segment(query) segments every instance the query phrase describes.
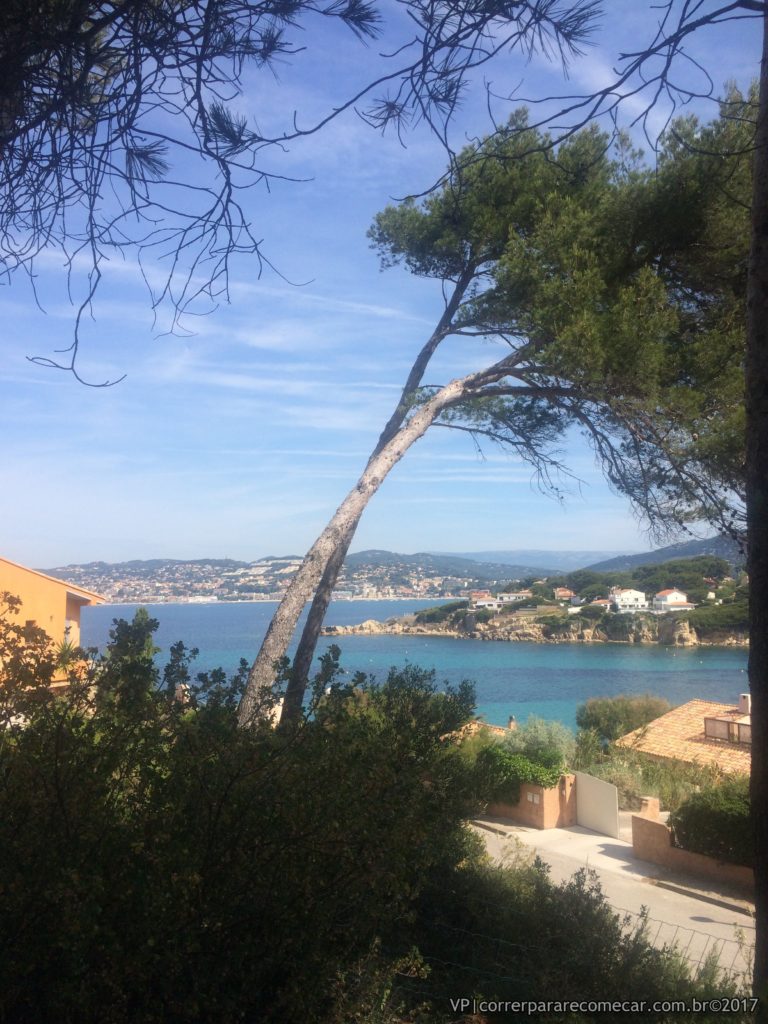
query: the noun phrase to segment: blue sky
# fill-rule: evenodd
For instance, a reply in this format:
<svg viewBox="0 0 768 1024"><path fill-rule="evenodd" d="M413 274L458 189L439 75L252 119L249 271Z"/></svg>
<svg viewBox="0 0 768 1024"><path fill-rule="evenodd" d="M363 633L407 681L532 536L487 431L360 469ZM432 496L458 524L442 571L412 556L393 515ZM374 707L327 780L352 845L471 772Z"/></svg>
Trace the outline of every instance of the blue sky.
<svg viewBox="0 0 768 1024"><path fill-rule="evenodd" d="M5 327L0 356L0 428L3 433L3 499L0 505L0 554L40 568L99 559L216 556L249 559L306 550L353 482L390 411L408 367L441 311L440 287L395 268L382 273L364 235L375 213L394 198L425 187L442 169L445 155L423 127L407 136L404 148L395 137L383 139L350 113L270 159L276 171L312 180L278 183L249 193L248 212L269 258L287 280L244 259L234 265L230 304L190 323L189 337L165 336L153 319L135 261L116 257L111 263L84 333L80 371L91 380L128 376L113 389L85 389L67 375L35 366L26 359L70 344L74 315L59 254L46 253L38 268L37 284L45 313L34 306L28 283L20 277L0 291ZM480 458L469 440L437 429L418 444L387 480L362 521L353 549L377 547L403 551L508 548L645 549L649 542L623 499L609 493L589 451L575 436L566 446L567 464L580 479L563 505L538 492L530 468L492 449ZM378 47L351 43L336 30L314 27L301 38L308 50L277 69L252 78L239 106L267 129L294 108L306 119L335 105L376 66ZM566 91L580 92L606 83L617 54L649 36L654 12L636 3L616 3L585 57L573 63L569 82L539 55L528 64L518 55L506 56L485 70L495 93L537 96ZM743 85L756 73L760 45L754 22L699 35L695 51L720 84L731 78ZM487 362L488 350L466 340L447 343L428 382L443 381ZM455 127L455 142L488 129L483 82L478 78ZM625 106L626 121L639 110L639 100ZM383 8L395 19L403 15L388 2Z"/></svg>

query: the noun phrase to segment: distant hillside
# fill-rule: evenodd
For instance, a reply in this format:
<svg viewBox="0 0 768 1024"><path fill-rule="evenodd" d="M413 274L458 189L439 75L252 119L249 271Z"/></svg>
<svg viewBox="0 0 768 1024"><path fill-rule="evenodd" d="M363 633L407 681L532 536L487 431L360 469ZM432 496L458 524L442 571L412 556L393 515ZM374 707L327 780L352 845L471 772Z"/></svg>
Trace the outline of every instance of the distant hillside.
<svg viewBox="0 0 768 1024"><path fill-rule="evenodd" d="M346 557L345 564L346 568L351 570L398 566L412 570L416 569L437 575L484 580L508 580L528 577L532 575L545 575L551 571L540 566L534 567L528 564L514 564L476 560L451 554L438 554L423 552L408 555L387 551L374 549L355 553Z"/></svg>
<svg viewBox="0 0 768 1024"><path fill-rule="evenodd" d="M591 570L599 572L610 572L630 570L640 566L662 563L676 559L691 558L704 555L722 558L729 562L734 568L742 568L745 560L744 555L740 552L738 544L729 537L715 536L710 538L674 544L663 548L638 554L621 556L586 566Z"/></svg>
<svg viewBox="0 0 768 1024"><path fill-rule="evenodd" d="M620 556L627 556L626 552L611 550L586 550L588 551L524 549L520 550L501 550L474 552L433 552L437 555L466 559L478 562L503 564L518 569L523 567L527 570L523 575L550 573L561 573L591 566L592 563Z"/></svg>
<svg viewBox="0 0 768 1024"><path fill-rule="evenodd" d="M73 573L91 573L132 572L150 576L173 567L189 566L198 567L208 567L225 570L231 570L248 567L250 563L227 558L223 559L202 558L198 559L163 559L158 558L142 560L137 559L116 563L109 563L102 561L68 565L40 571L56 578L71 579Z"/></svg>
<svg viewBox="0 0 768 1024"><path fill-rule="evenodd" d="M161 559L135 560L111 564L101 561L46 570L50 574L94 592L112 603L159 603L181 601L201 601L279 600L302 562L300 557L271 555L251 562L228 559ZM378 550L355 553L346 560L337 588L337 594L348 597L437 598L474 586L504 585L533 574L541 576L548 572L544 569L420 553L409 555Z"/></svg>

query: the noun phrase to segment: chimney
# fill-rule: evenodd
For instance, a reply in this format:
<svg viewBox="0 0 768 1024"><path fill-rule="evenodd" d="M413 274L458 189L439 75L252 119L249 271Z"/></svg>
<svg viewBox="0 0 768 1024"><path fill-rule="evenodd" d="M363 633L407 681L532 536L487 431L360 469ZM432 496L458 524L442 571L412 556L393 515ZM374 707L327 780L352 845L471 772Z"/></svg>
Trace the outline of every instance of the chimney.
<svg viewBox="0 0 768 1024"><path fill-rule="evenodd" d="M751 715L751 695L748 693L742 693L739 698L739 710L742 715Z"/></svg>

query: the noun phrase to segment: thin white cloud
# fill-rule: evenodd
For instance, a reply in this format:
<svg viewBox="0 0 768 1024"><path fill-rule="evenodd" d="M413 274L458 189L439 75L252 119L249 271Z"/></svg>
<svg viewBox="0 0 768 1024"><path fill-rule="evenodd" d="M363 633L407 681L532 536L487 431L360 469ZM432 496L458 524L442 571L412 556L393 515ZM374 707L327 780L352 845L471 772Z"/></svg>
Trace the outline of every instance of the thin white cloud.
<svg viewBox="0 0 768 1024"><path fill-rule="evenodd" d="M311 324L297 320L275 320L258 327L229 330L225 326L214 333L220 333L229 341L235 341L255 349L261 349L283 353L317 351L336 348L339 343L330 332Z"/></svg>
<svg viewBox="0 0 768 1024"><path fill-rule="evenodd" d="M371 411L370 407L354 409L348 406L318 405L281 405L281 414L284 420L294 426L306 428L355 433L370 433L373 438L381 427L377 413Z"/></svg>
<svg viewBox="0 0 768 1024"><path fill-rule="evenodd" d="M286 457L306 457L310 459L321 458L366 458L368 453L358 450L349 450L338 448L319 449L305 448L279 448L270 446L267 450L262 446L250 448L224 447L189 447L167 446L163 449L167 454L194 453L203 453L208 456L229 456L249 458L257 456L266 461L273 458L282 459Z"/></svg>
<svg viewBox="0 0 768 1024"><path fill-rule="evenodd" d="M397 498L397 505L439 505L443 506L447 509L454 505L466 505L485 504L485 499L480 495L458 495L444 496L422 495L406 495Z"/></svg>
<svg viewBox="0 0 768 1024"><path fill-rule="evenodd" d="M230 372L210 370L206 371L190 371L186 379L213 387L264 394L271 396L291 396L310 395L317 391L318 386L315 381L298 379L294 377L271 377L264 375L256 376Z"/></svg>
<svg viewBox="0 0 768 1024"><path fill-rule="evenodd" d="M511 485L523 483L527 485L531 482L531 471L524 473L516 472L511 469L509 473L483 472L479 466L476 473L446 470L428 471L403 471L399 478L400 482L408 481L413 484L448 483L468 483L479 486L493 484Z"/></svg>
<svg viewBox="0 0 768 1024"><path fill-rule="evenodd" d="M438 462L446 462L460 464L471 463L475 465L497 465L510 466L522 464L523 460L517 456L504 454L496 454L490 453L486 455L443 452L430 452L418 449L413 452L412 460L426 462L432 464Z"/></svg>
<svg viewBox="0 0 768 1024"><path fill-rule="evenodd" d="M432 321L422 316L414 314L400 307L355 301L315 292L311 292L300 286L293 287L272 285L262 281L252 282L233 280L230 285L230 290L233 295L261 298L269 297L282 299L294 305L308 305L332 312L370 316L380 319L395 320L431 325Z"/></svg>

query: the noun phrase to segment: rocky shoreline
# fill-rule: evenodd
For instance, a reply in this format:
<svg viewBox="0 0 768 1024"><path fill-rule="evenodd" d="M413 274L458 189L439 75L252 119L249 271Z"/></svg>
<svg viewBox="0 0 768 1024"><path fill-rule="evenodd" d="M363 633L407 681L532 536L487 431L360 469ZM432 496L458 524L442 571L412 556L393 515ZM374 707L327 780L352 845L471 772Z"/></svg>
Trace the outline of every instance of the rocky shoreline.
<svg viewBox="0 0 768 1024"><path fill-rule="evenodd" d="M418 623L414 615L380 621L369 619L358 625L324 627L323 636L336 637L355 635L406 635L452 637L504 642L551 643L604 643L655 644L680 647L709 646L748 647L747 635L740 633L722 633L701 639L690 623L663 616L659 617L626 615L615 615L605 622L590 624L576 618L560 623L547 623L526 618L510 621L508 617L495 617L486 623L477 621L470 611L458 624Z"/></svg>

